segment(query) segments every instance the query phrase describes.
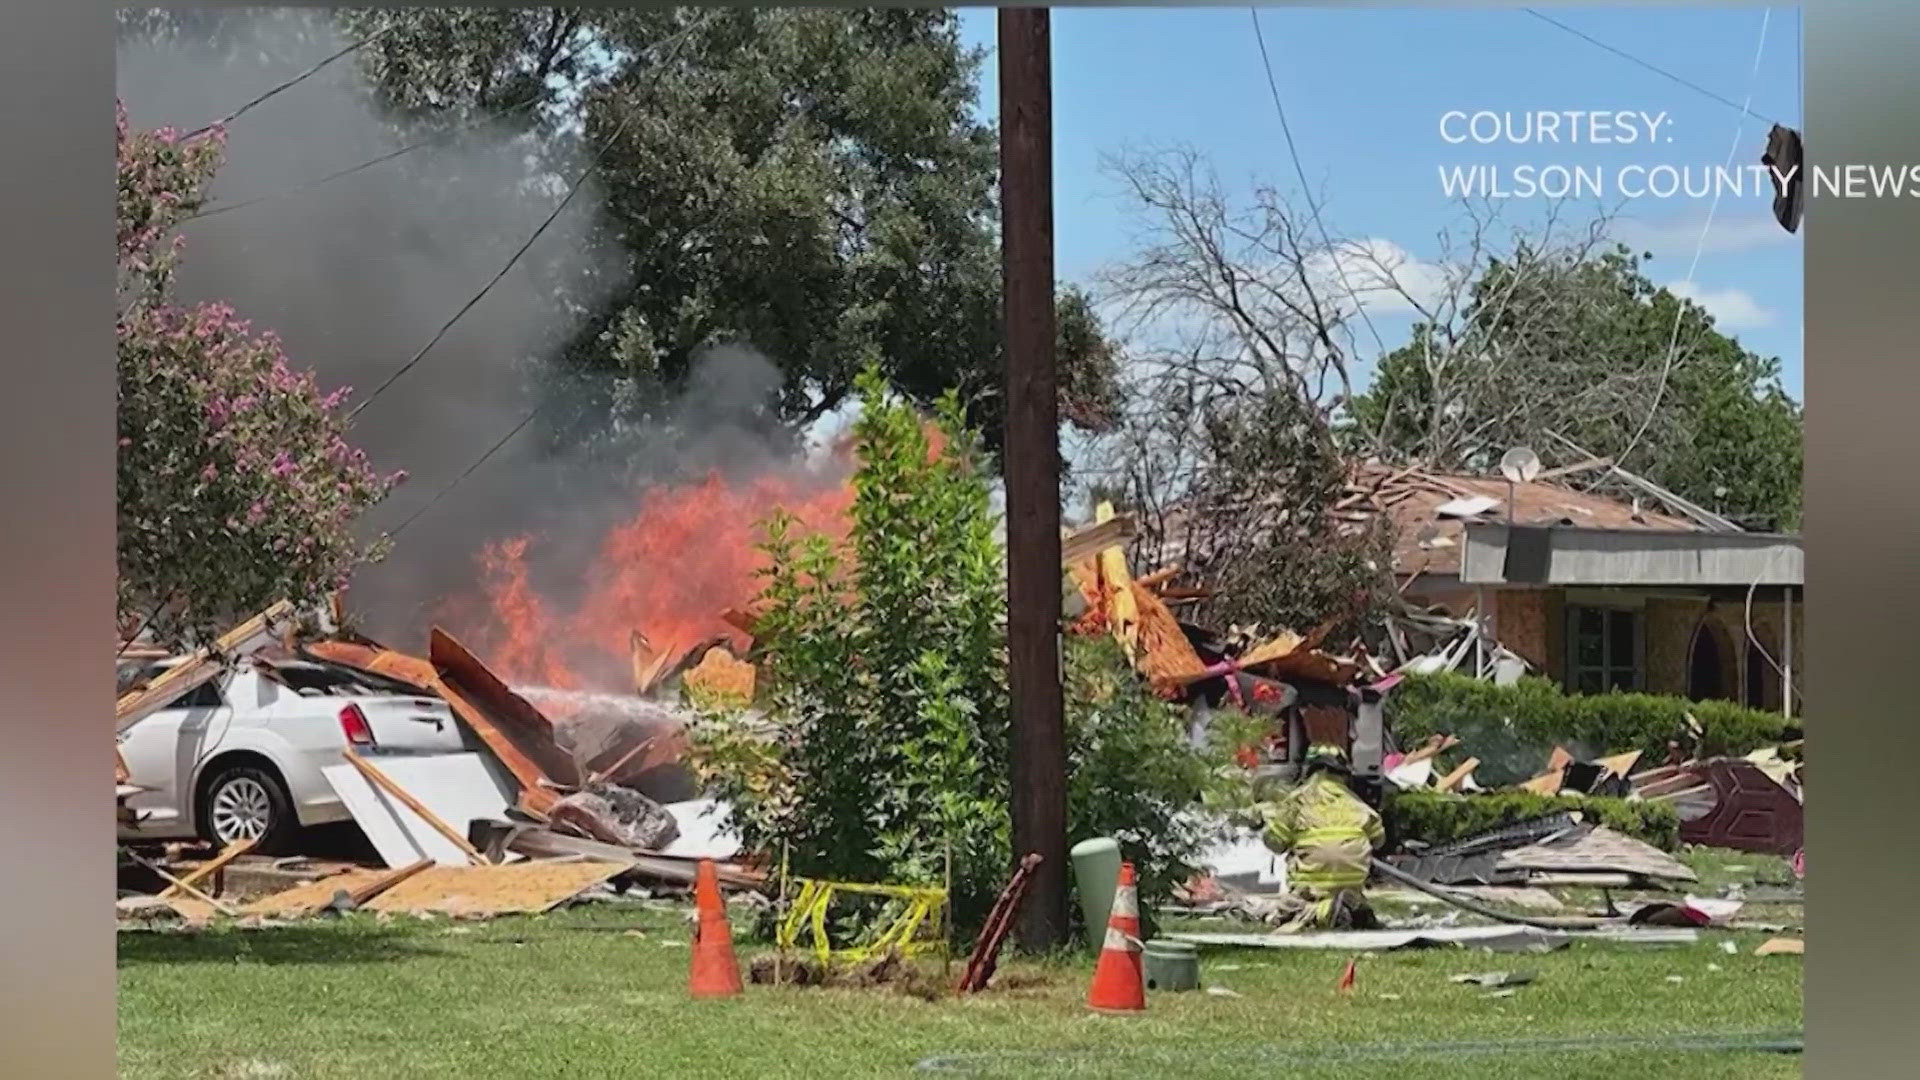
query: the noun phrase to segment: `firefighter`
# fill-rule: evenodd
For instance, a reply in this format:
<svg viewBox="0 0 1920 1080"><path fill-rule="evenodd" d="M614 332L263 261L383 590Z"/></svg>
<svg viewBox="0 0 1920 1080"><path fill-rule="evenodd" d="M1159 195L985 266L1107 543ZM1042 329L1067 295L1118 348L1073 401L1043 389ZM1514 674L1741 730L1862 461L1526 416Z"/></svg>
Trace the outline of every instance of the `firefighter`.
<svg viewBox="0 0 1920 1080"><path fill-rule="evenodd" d="M1347 781L1349 770L1344 752L1334 746L1318 745L1308 748L1305 780L1265 809L1266 826L1263 838L1268 848L1287 857L1288 882L1293 894L1281 915L1290 928L1370 929L1379 926L1364 896L1373 851L1385 841L1380 815L1352 792Z"/></svg>

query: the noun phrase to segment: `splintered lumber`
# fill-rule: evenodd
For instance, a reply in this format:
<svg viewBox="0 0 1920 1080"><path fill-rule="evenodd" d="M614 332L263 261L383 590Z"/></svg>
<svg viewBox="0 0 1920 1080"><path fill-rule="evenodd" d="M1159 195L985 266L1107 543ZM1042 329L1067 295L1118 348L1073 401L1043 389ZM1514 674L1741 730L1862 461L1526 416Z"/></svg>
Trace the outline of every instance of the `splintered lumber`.
<svg viewBox="0 0 1920 1080"><path fill-rule="evenodd" d="M417 799L350 748L343 750L343 758L377 788L401 803L458 848L474 862L483 864L488 861L468 840L464 835L452 828Z"/></svg>
<svg viewBox="0 0 1920 1080"><path fill-rule="evenodd" d="M207 904L220 913L231 916L237 914L234 908L211 896L192 885L182 881L157 864L132 851L125 851L128 857L156 874L192 898Z"/></svg>
<svg viewBox="0 0 1920 1080"><path fill-rule="evenodd" d="M387 873L373 880L358 884L346 890L352 907L357 908L363 906L377 896L435 865L434 860L426 858L402 868Z"/></svg>
<svg viewBox="0 0 1920 1080"><path fill-rule="evenodd" d="M1538 795L1549 796L1558 795L1564 781L1564 774L1561 770L1541 774L1519 785L1521 790Z"/></svg>
<svg viewBox="0 0 1920 1080"><path fill-rule="evenodd" d="M123 696L116 701L116 731L124 731L168 702L217 677L227 656L271 642L275 635L275 625L293 615L294 607L289 601L282 601L225 634L181 663L162 673L146 686Z"/></svg>
<svg viewBox="0 0 1920 1080"><path fill-rule="evenodd" d="M1480 764L1480 758L1470 757L1436 783L1435 789L1439 791L1448 792L1452 791L1465 781Z"/></svg>
<svg viewBox="0 0 1920 1080"><path fill-rule="evenodd" d="M209 878L237 858L252 850L258 842L258 837L236 842L230 845L215 858L199 866L158 894L160 899L168 899Z"/></svg>
<svg viewBox="0 0 1920 1080"><path fill-rule="evenodd" d="M131 778L130 771L117 744L115 750L116 758L115 775L116 787L122 787L127 786Z"/></svg>
<svg viewBox="0 0 1920 1080"><path fill-rule="evenodd" d="M646 672L649 660L649 646L645 637L638 630L630 632L630 658L633 683L636 693L640 693L646 680Z"/></svg>
<svg viewBox="0 0 1920 1080"><path fill-rule="evenodd" d="M1616 776L1623 779L1627 779L1644 752L1638 750L1599 759L1594 762L1605 770L1604 775Z"/></svg>
<svg viewBox="0 0 1920 1080"><path fill-rule="evenodd" d="M1096 524L1064 535L1062 543L1062 566L1068 566L1096 556L1107 549L1117 547L1134 538L1137 533L1135 520L1129 515L1115 515L1110 504L1103 504L1104 514L1096 514Z"/></svg>
<svg viewBox="0 0 1920 1080"><path fill-rule="evenodd" d="M1176 563L1157 570L1138 579L1138 583L1144 587L1158 591L1165 583L1171 580L1181 572L1183 568Z"/></svg>
<svg viewBox="0 0 1920 1080"><path fill-rule="evenodd" d="M429 657L438 677L436 687L523 787L522 801L532 810L545 814L558 799L541 781L562 781L576 787L580 778L578 764L554 741L552 723L530 703L513 691L445 631L436 626L431 633Z"/></svg>
<svg viewBox="0 0 1920 1080"><path fill-rule="evenodd" d="M1136 616L1137 665L1151 685L1164 691L1177 689L1192 682L1195 677L1205 672L1207 667L1167 606L1158 596L1135 582L1130 585Z"/></svg>
<svg viewBox="0 0 1920 1080"><path fill-rule="evenodd" d="M636 681L635 693L640 696L646 696L659 684L676 658L675 650L671 647L664 647L657 651L646 666L639 674Z"/></svg>
<svg viewBox="0 0 1920 1080"><path fill-rule="evenodd" d="M1282 631L1272 639L1254 647L1236 659L1237 667L1252 668L1273 662L1289 656L1307 645L1307 639L1291 631Z"/></svg>
<svg viewBox="0 0 1920 1080"><path fill-rule="evenodd" d="M1140 654L1138 600L1124 552L1120 546L1113 544L1099 549L1095 560L1101 603L1111 629L1130 662L1137 662ZM1096 510L1096 519L1103 523L1113 520L1115 513L1112 504L1103 502Z"/></svg>
<svg viewBox="0 0 1920 1080"><path fill-rule="evenodd" d="M1451 735L1443 736L1435 735L1420 747L1406 754L1401 760L1400 765L1411 764L1426 760L1458 745L1460 740Z"/></svg>

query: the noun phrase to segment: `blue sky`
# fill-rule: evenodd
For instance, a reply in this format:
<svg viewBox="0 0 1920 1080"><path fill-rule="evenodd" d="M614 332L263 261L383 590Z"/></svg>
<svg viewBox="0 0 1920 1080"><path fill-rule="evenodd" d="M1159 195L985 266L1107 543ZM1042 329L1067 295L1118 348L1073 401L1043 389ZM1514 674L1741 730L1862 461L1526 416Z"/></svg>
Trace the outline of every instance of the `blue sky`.
<svg viewBox="0 0 1920 1080"><path fill-rule="evenodd" d="M1395 244L1415 260L1438 258L1437 233L1460 215L1438 179L1441 166L1585 166L1603 168L1611 196L1641 187L1644 168L1663 164L1688 167L1703 175L1724 164L1757 165L1771 120L1800 126L1800 26L1796 8L1771 8L1762 47L1762 8L1546 8L1551 18L1735 103L1746 102L1762 119L1663 77L1519 9L1260 9L1260 23L1303 167L1334 236ZM1207 157L1230 193L1244 193L1255 179L1298 190L1247 8L1142 8L1054 8L1052 21L1057 268L1062 279L1082 282L1129 251L1133 228L1100 159L1115 151L1185 145ZM1712 198L1642 196L1625 203L1615 235L1654 254L1648 273L1662 285L1686 281L1697 245L1701 252L1689 289L1747 348L1782 359L1787 390L1801 397L1802 262L1800 240L1771 221L1770 193L1726 191L1701 242ZM1441 140L1440 115L1453 109L1520 113L1537 110L1635 111L1669 116L1657 142L1632 145L1454 146ZM990 48L997 37L991 8L962 11L965 43ZM1405 338L1407 316L1377 309L1372 320L1390 347ZM982 71L981 112L997 115L997 82L991 57Z"/></svg>

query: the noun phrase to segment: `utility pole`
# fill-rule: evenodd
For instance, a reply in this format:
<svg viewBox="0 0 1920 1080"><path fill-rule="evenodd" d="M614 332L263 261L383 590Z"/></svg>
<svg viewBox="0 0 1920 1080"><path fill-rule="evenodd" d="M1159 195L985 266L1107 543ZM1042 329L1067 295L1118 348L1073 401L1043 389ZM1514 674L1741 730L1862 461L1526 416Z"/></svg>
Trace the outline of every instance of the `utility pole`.
<svg viewBox="0 0 1920 1080"><path fill-rule="evenodd" d="M1048 8L1003 8L998 12L1004 323L1007 372L1004 464L1007 510L1011 818L1015 859L1040 854L1018 928L1019 944L1035 952L1065 943L1068 925L1065 748L1059 636L1062 610L1058 418L1055 348L1050 29Z"/></svg>

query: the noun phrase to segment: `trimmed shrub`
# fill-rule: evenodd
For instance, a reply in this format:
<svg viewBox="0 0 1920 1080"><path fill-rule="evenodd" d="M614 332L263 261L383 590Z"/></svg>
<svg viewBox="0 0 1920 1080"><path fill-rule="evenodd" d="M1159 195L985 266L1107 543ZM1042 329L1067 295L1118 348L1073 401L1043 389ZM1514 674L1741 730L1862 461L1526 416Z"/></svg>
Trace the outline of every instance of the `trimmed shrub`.
<svg viewBox="0 0 1920 1080"><path fill-rule="evenodd" d="M1524 678L1507 688L1453 673L1410 677L1387 696L1385 717L1400 746L1413 746L1434 734L1453 734L1463 743L1446 757L1455 763L1469 756L1481 759L1475 778L1486 787L1519 782L1538 774L1555 744L1588 758L1640 749L1650 764L1663 761L1670 739L1692 745L1686 718L1689 713L1700 723L1700 750L1703 755L1743 754L1782 741L1788 724L1782 716L1725 702L1693 702L1681 697L1634 693L1571 696L1546 679Z"/></svg>
<svg viewBox="0 0 1920 1080"><path fill-rule="evenodd" d="M1382 812L1389 845L1396 847L1408 839L1438 845L1552 814L1570 811L1580 812L1586 821L1601 825L1670 852L1679 849L1680 820L1675 809L1666 803L1593 796L1543 796L1525 792L1504 792L1465 796L1426 791L1389 792Z"/></svg>

